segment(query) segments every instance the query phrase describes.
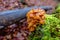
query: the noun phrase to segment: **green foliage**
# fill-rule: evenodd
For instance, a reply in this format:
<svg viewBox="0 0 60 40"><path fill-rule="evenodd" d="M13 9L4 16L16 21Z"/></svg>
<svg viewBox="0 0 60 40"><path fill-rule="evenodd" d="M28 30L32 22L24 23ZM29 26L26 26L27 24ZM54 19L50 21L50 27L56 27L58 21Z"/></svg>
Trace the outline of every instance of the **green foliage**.
<svg viewBox="0 0 60 40"><path fill-rule="evenodd" d="M60 19L60 3L56 8L56 10L54 12L56 18Z"/></svg>
<svg viewBox="0 0 60 40"><path fill-rule="evenodd" d="M36 30L29 35L29 39L32 40L60 40L60 20L52 15L44 15L46 16L45 23L44 25L37 26Z"/></svg>
<svg viewBox="0 0 60 40"><path fill-rule="evenodd" d="M57 18L51 15L46 15L46 17L45 24L41 26L44 27L42 29L44 33L44 35L41 40L59 40L60 33L59 29L60 31L60 20ZM57 32L57 30L58 30L58 31Z"/></svg>
<svg viewBox="0 0 60 40"><path fill-rule="evenodd" d="M30 34L28 38L30 39L28 40L41 40L42 34L42 32L40 26L37 26L36 30Z"/></svg>
<svg viewBox="0 0 60 40"><path fill-rule="evenodd" d="M60 12L60 4L58 4L56 8L56 12Z"/></svg>

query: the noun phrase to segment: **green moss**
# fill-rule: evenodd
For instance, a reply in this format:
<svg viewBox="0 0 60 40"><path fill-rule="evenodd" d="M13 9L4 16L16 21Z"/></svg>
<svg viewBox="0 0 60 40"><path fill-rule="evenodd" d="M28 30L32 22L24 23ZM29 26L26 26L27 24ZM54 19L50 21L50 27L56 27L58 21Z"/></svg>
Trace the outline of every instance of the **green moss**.
<svg viewBox="0 0 60 40"><path fill-rule="evenodd" d="M29 36L29 40L59 40L60 36L60 20L52 15L44 15L46 16L45 23L44 25L38 25L35 31L30 34ZM58 30L58 31L57 32L57 30Z"/></svg>

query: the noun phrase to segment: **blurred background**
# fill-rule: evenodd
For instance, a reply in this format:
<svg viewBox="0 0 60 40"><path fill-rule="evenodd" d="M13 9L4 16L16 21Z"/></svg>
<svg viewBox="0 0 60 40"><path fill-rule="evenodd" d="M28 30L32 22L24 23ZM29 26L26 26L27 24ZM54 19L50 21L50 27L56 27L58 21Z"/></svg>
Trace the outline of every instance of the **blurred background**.
<svg viewBox="0 0 60 40"><path fill-rule="evenodd" d="M38 6L52 6L53 9L46 12L49 13L50 13L54 12L55 9L58 4L60 4L60 0L0 0L0 12L7 11L7 10L11 10L22 9L27 7ZM20 20L17 22L10 25L3 27L2 25L3 28L0 29L0 40L28 40L27 36L28 38L28 35L32 32L29 32L25 30L27 25L27 21L25 17L24 19ZM39 35L43 33L41 33L39 34L40 31L37 31L39 36L38 37L42 35ZM32 37L33 39L33 35L37 34L36 33L34 34L33 32ZM57 17L59 15L58 13ZM59 9L60 11L60 6ZM57 12L55 12L55 13L56 13ZM53 20L54 20L54 19L53 18ZM52 24L53 24L53 23L52 22ZM59 26L59 25L58 24L58 26ZM0 27L1 27L1 26L0 25ZM57 28L56 27L56 29L57 29ZM40 30L40 29L39 28L39 30ZM59 31L60 31L60 30L59 29ZM59 37L60 37L60 36L59 35ZM40 38L39 37L39 39L40 39ZM59 40L60 40L60 39L59 38Z"/></svg>
<svg viewBox="0 0 60 40"><path fill-rule="evenodd" d="M9 10L18 9L27 7L36 6L52 6L53 7L53 11L54 9L59 2L60 0L0 0L0 11L4 11Z"/></svg>

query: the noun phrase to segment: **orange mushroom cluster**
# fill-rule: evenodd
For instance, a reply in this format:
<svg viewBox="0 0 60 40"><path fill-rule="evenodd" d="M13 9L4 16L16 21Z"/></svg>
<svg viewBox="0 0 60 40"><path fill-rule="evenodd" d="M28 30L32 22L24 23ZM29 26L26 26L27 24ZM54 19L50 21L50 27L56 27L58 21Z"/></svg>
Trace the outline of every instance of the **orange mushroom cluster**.
<svg viewBox="0 0 60 40"><path fill-rule="evenodd" d="M26 16L27 18L28 27L26 28L30 31L34 31L36 27L36 26L39 22L39 24L44 24L45 20L45 13L46 13L43 9L37 8L39 9L33 9L28 12Z"/></svg>

